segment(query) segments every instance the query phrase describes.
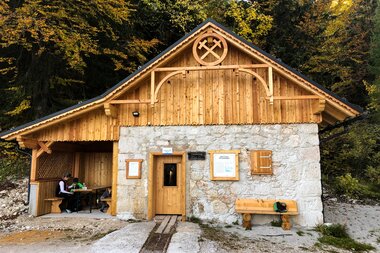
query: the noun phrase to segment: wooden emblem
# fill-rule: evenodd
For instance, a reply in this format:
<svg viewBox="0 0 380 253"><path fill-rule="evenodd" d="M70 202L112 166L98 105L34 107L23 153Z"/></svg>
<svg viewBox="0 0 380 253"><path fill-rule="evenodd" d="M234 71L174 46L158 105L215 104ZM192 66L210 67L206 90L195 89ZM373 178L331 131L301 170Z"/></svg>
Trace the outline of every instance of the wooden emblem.
<svg viewBox="0 0 380 253"><path fill-rule="evenodd" d="M215 33L211 32L210 33L206 33L202 35L197 38L193 45L193 55L197 62L202 65L211 66L216 65L222 62L225 58L228 52L228 48L226 40L221 36Z"/></svg>

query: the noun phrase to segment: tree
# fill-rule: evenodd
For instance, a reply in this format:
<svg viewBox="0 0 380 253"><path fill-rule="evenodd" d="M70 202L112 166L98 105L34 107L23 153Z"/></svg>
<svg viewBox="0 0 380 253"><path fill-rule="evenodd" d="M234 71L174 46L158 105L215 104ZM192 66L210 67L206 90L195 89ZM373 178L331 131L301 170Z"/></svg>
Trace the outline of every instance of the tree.
<svg viewBox="0 0 380 253"><path fill-rule="evenodd" d="M315 80L331 90L353 102L362 106L366 106L367 102L367 95L364 83L369 77L367 65L368 65L368 57L370 36L369 32L372 26L372 22L370 18L373 14L373 3L362 0L358 1L346 0L323 0L315 3L311 10L311 14L305 15L305 19L300 25L305 32L310 31L316 31L312 27L316 26L320 29L312 36L316 39L315 48L310 48L311 52L311 57L300 67Z"/></svg>
<svg viewBox="0 0 380 253"><path fill-rule="evenodd" d="M130 73L147 60L145 56L158 42L154 39L149 41L138 38L130 30L131 25L130 18L133 6L124 0L96 1L71 0L63 1L46 1L27 0L25 1L9 1L0 5L1 24L0 37L0 74L1 90L7 99L2 101L1 114L14 120L2 123L7 128L58 110L81 100L90 98L104 91L105 87L112 85ZM102 74L107 72L112 74L102 78ZM95 78L93 72L94 68L98 70Z"/></svg>
<svg viewBox="0 0 380 253"><path fill-rule="evenodd" d="M368 83L367 86L369 93L370 97L370 101L369 108L375 116L376 120L380 123L380 1L377 2L376 12L374 18L374 27L371 41L370 54L370 71L372 75L372 84Z"/></svg>

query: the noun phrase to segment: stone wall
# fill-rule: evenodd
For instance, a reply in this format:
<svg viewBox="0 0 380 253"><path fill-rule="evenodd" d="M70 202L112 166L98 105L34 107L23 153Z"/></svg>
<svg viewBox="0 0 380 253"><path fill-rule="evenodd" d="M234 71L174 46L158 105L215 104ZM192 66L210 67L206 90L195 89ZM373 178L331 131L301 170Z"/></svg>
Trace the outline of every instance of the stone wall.
<svg viewBox="0 0 380 253"><path fill-rule="evenodd" d="M195 216L201 219L212 220L220 222L231 223L237 220L241 221L241 216L236 214L234 208L234 202L238 198L287 199L293 199L297 201L300 214L293 218L293 223L304 226L313 226L323 221L322 211L321 192L320 156L319 149L318 128L316 124L294 124L290 125L243 125L221 126L178 126L156 127L121 127L120 132L119 151L118 202L117 211L120 218L147 218L149 152L160 151L164 147L172 147L174 151L181 151L240 150L239 161L240 181L210 181L209 160L208 153L205 161L186 161L186 216ZM273 175L250 175L250 167L249 150L263 149L272 150ZM126 180L126 170L125 159L144 159L142 169L142 179ZM275 216L255 215L253 223L265 223L275 219Z"/></svg>

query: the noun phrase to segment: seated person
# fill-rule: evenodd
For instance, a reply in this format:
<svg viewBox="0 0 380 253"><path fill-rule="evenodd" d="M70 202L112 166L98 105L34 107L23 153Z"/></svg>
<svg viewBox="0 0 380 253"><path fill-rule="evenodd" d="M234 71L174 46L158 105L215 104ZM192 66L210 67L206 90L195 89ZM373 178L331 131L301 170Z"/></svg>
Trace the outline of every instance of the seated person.
<svg viewBox="0 0 380 253"><path fill-rule="evenodd" d="M73 181L72 185L68 187L71 189L72 192L74 189L83 189L84 187L85 186L81 183L80 183L78 178L74 178Z"/></svg>
<svg viewBox="0 0 380 253"><path fill-rule="evenodd" d="M67 186L67 182L70 177L71 179L71 174L69 173L65 173L65 174L62 178L58 183L56 189L56 196L64 198L60 206L61 210L65 210L67 213L71 213L73 209L74 205L73 193L71 192L69 192L69 187Z"/></svg>
<svg viewBox="0 0 380 253"><path fill-rule="evenodd" d="M112 197L111 196L111 188L107 188L100 198L101 202L101 206L100 211L103 212L105 212L103 211L107 208L109 208L109 204L108 206L107 202L101 200L103 199Z"/></svg>

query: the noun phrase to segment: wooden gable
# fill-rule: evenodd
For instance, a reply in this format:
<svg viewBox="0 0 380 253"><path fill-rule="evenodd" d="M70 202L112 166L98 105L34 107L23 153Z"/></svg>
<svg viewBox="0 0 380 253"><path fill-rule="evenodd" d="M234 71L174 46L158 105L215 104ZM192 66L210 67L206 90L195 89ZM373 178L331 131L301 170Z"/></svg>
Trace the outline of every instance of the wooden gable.
<svg viewBox="0 0 380 253"><path fill-rule="evenodd" d="M357 115L358 111L288 70L280 63L269 58L262 52L245 43L224 30L213 22L207 22L200 27L130 78L98 100L6 135L5 138L10 139L20 136L43 141L78 141L117 140L119 136L119 126L200 125L231 124L270 124L315 123L325 125ZM139 112L139 117L133 116L131 112Z"/></svg>

